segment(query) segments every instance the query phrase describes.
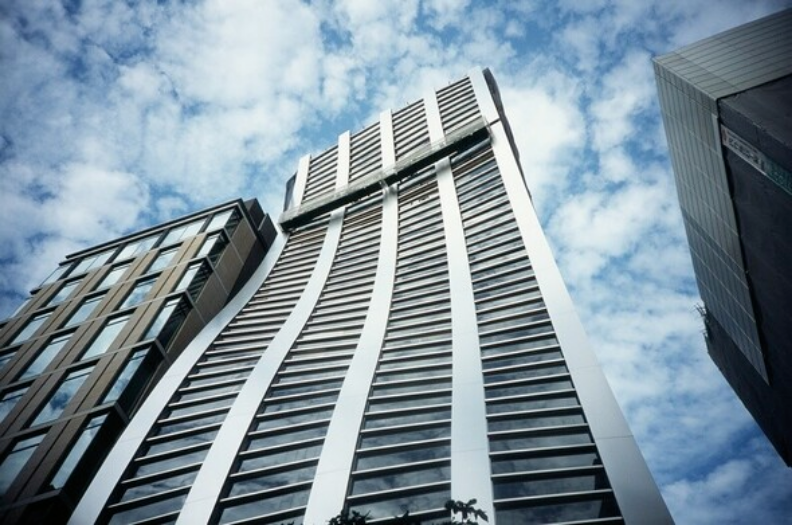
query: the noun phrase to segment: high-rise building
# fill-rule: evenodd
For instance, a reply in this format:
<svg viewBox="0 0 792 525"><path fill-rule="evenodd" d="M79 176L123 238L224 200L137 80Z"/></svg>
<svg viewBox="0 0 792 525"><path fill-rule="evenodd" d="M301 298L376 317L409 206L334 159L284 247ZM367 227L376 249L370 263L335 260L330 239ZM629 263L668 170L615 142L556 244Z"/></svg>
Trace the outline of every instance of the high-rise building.
<svg viewBox="0 0 792 525"><path fill-rule="evenodd" d="M590 348L535 215L494 81L489 72L478 71L400 110L383 112L378 122L354 134L343 133L335 146L316 156L303 158L289 184L278 237L248 283L187 347L150 392L94 478L71 519L71 523L324 523L343 508L369 514L371 523L385 523L406 512L423 519L448 518L445 501L475 499L493 523L671 523L670 516Z"/></svg>
<svg viewBox="0 0 792 525"><path fill-rule="evenodd" d="M27 302L0 329L0 523L64 523L97 467L151 388L201 329L228 302L259 264L275 236L274 226L255 200L229 202L68 256L52 275L34 291Z"/></svg>
<svg viewBox="0 0 792 525"><path fill-rule="evenodd" d="M704 303L705 332L708 351L720 370L788 465L792 465L792 293L792 103L792 10L786 10L706 39L655 59L655 68L659 97L680 203L699 290Z"/></svg>

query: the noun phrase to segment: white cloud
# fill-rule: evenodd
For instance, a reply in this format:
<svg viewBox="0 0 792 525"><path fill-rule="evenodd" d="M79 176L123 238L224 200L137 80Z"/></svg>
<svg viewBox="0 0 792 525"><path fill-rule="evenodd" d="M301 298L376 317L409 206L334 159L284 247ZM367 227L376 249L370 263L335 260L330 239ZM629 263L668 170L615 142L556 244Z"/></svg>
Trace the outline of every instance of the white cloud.
<svg viewBox="0 0 792 525"><path fill-rule="evenodd" d="M153 2L135 4L99 0L64 9L58 2L6 2L0 24L0 223L0 311L10 312L24 290L35 285L65 254L151 223L238 195L259 197L274 216L280 212L282 181L294 171L298 157L335 141L339 132L371 122L384 107L399 107L478 66L490 67L498 79L532 194L595 349L678 521L687 523L765 521L788 506L790 479L764 441L745 436L753 423L726 386L706 354L694 305L697 299L668 165L656 162L665 145L657 116L650 56L766 13L779 3L726 0L714 8L702 0L634 3L626 0L561 3L451 0L373 2L366 0L327 1ZM762 490L763 476L772 486Z"/></svg>

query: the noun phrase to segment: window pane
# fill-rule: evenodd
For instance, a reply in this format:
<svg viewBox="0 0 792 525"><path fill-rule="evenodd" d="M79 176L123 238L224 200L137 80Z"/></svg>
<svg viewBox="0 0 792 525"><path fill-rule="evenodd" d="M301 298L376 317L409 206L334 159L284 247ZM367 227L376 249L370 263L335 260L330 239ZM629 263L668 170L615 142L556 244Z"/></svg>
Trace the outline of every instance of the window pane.
<svg viewBox="0 0 792 525"><path fill-rule="evenodd" d="M28 389L28 385L8 392L4 394L0 400L0 422L2 422L8 414L12 411L14 407Z"/></svg>
<svg viewBox="0 0 792 525"><path fill-rule="evenodd" d="M52 312L46 312L48 313L39 314L33 317L21 331L16 336L10 343L10 345L18 344L27 340L44 324Z"/></svg>
<svg viewBox="0 0 792 525"><path fill-rule="evenodd" d="M0 495L4 495L14 480L32 455L43 438L44 434L39 435L18 441L14 446L9 455L5 458L0 466Z"/></svg>
<svg viewBox="0 0 792 525"><path fill-rule="evenodd" d="M137 241L128 244L122 249L117 258L119 260L125 259L131 257L136 256L147 251L152 248L160 235L155 235L150 237Z"/></svg>
<svg viewBox="0 0 792 525"><path fill-rule="evenodd" d="M194 236L200 231L205 221L204 219L192 223L174 228L168 233L163 242L163 246L174 243L186 238Z"/></svg>
<svg viewBox="0 0 792 525"><path fill-rule="evenodd" d="M223 235L219 233L208 235L197 255L199 257L208 256L213 265L217 261L228 243Z"/></svg>
<svg viewBox="0 0 792 525"><path fill-rule="evenodd" d="M54 420L60 416L77 391L92 371L94 367L88 367L70 373L42 408L33 422L31 426L42 424Z"/></svg>
<svg viewBox="0 0 792 525"><path fill-rule="evenodd" d="M87 359L105 353L121 331L130 317L130 315L118 317L109 320L97 337L88 348L81 359Z"/></svg>
<svg viewBox="0 0 792 525"><path fill-rule="evenodd" d="M129 267L128 263L127 265L119 266L112 269L105 277L100 284L98 288L104 288L112 285L118 282L123 274L124 274Z"/></svg>
<svg viewBox="0 0 792 525"><path fill-rule="evenodd" d="M47 345L39 354L28 366L19 378L20 380L29 378L42 373L60 351L67 343L73 334L72 332L64 335L58 336L52 339Z"/></svg>
<svg viewBox="0 0 792 525"><path fill-rule="evenodd" d="M86 272L95 268L97 268L108 262L115 250L113 249L99 254L88 256L79 261L79 262L72 273L75 275Z"/></svg>
<svg viewBox="0 0 792 525"><path fill-rule="evenodd" d="M80 323L87 319L92 313L104 297L104 294L99 296L93 297L85 300L79 308L74 312L65 325L66 326L72 326Z"/></svg>
<svg viewBox="0 0 792 525"><path fill-rule="evenodd" d="M63 302L81 282L79 279L74 281L69 282L63 285L59 291L48 301L48 306L54 306L59 304Z"/></svg>
<svg viewBox="0 0 792 525"><path fill-rule="evenodd" d="M221 212L212 217L208 227L207 226L207 231L212 231L224 227L228 220L234 210L232 209Z"/></svg>
<svg viewBox="0 0 792 525"><path fill-rule="evenodd" d="M148 350L139 350L133 354L120 373L110 389L105 396L102 403L114 402L119 398L140 366L147 353Z"/></svg>
<svg viewBox="0 0 792 525"><path fill-rule="evenodd" d="M80 460L98 432L106 418L106 414L91 419L74 445L66 458L56 473L51 483L52 488L57 489L61 489L68 480L77 464Z"/></svg>
<svg viewBox="0 0 792 525"><path fill-rule="evenodd" d="M188 312L188 307L178 298L167 301L157 317L152 324L146 334L145 339L157 337L164 348L166 347L172 337L181 325Z"/></svg>
<svg viewBox="0 0 792 525"><path fill-rule="evenodd" d="M2 370L9 361L14 357L15 353L16 352L12 351L0 355L0 370Z"/></svg>
<svg viewBox="0 0 792 525"><path fill-rule="evenodd" d="M153 262L148 270L149 272L153 272L161 270L169 266L178 250L178 248L175 248L161 252Z"/></svg>
<svg viewBox="0 0 792 525"><path fill-rule="evenodd" d="M191 264L186 270L179 283L176 290L182 290L187 288L192 280L198 272L201 264Z"/></svg>
<svg viewBox="0 0 792 525"><path fill-rule="evenodd" d="M69 263L60 266L53 271L41 284L41 286L51 283L59 279L64 276L72 265L73 264Z"/></svg>
<svg viewBox="0 0 792 525"><path fill-rule="evenodd" d="M129 308L137 305L143 301L153 287L157 277L154 277L138 282L132 290L120 308L121 309Z"/></svg>

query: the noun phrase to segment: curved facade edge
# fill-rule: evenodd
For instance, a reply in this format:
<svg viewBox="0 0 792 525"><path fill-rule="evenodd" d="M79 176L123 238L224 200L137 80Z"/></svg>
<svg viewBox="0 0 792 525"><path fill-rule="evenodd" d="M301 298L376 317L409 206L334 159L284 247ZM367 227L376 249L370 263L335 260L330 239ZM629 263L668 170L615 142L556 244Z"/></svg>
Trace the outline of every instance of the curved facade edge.
<svg viewBox="0 0 792 525"><path fill-rule="evenodd" d="M451 453L451 499L467 501L476 498L478 507L494 518L494 498L490 474L489 447L483 377L478 331L478 324L465 235L450 161L447 157L435 165L447 250L452 321L452 400ZM424 97L430 140L435 141L443 138L444 134L436 93L432 92Z"/></svg>
<svg viewBox="0 0 792 525"><path fill-rule="evenodd" d="M528 194L517 162L511 153L507 135L501 122L491 126L493 148L523 241L526 247L558 339L565 356L572 379L620 509L626 523L655 524L674 523L620 409L588 340L551 252Z"/></svg>
<svg viewBox="0 0 792 525"><path fill-rule="evenodd" d="M195 337L157 383L119 438L113 447L78 504L68 523L72 525L79 525L96 522L106 503L127 467L130 463L167 403L206 349L215 339L226 325L231 321L256 293L275 265L286 243L287 235L280 231L261 264L239 292Z"/></svg>
<svg viewBox="0 0 792 525"><path fill-rule="evenodd" d="M331 215L323 243L313 271L297 303L251 372L238 394L203 463L177 519L177 525L187 525L210 522L226 480L253 419L281 364L311 315L328 278L340 240L344 217L344 208L334 211ZM339 161L336 177L336 189L348 180L349 146L348 133L339 137ZM301 160L299 174L306 173L302 178L298 175L297 184L304 187L308 172L308 162L305 157Z"/></svg>

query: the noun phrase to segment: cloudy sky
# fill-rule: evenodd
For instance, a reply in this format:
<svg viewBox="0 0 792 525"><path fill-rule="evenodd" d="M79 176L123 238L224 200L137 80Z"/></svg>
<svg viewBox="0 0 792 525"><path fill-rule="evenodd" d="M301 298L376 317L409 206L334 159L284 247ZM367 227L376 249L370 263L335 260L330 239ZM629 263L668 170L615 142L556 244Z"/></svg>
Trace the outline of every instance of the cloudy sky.
<svg viewBox="0 0 792 525"><path fill-rule="evenodd" d="M381 109L401 106L479 66L490 67L498 80L538 211L592 342L674 517L680 524L787 523L792 515L792 471L784 466L707 357L694 304L698 302L657 105L650 57L781 9L785 2L762 0L602 0L518 1L418 0L270 1L2 0L0 8L0 318L8 315L66 254L164 220L238 196L257 197L277 215L284 181L296 168L298 157L332 145L339 133L372 122Z"/></svg>

